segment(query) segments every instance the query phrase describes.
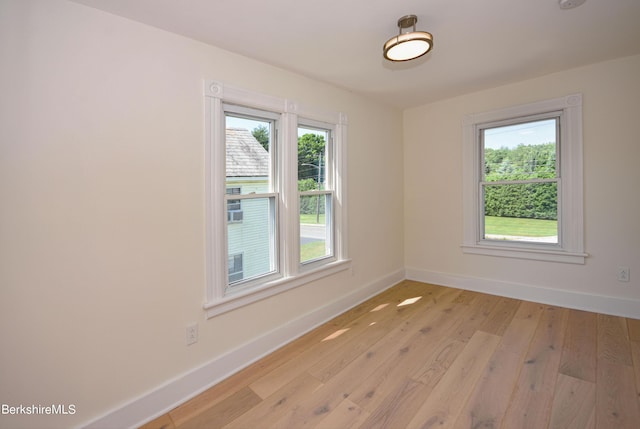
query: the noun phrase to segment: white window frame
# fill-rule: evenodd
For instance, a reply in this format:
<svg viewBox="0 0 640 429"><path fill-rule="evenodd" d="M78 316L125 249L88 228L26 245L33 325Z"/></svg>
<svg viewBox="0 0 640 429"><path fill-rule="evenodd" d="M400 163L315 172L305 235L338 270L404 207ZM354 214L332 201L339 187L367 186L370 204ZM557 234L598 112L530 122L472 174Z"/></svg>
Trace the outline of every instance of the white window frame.
<svg viewBox="0 0 640 429"><path fill-rule="evenodd" d="M304 105L298 102L238 88L213 80L204 81L205 117L206 267L206 301L204 308L209 318L255 302L324 277L350 268L351 263L347 253L346 143L347 129L347 117L342 113L328 111ZM225 207L226 187L225 166L225 103L277 114L279 126L277 142L272 142L278 155L273 179L278 182L277 207L278 226L277 273L237 290L227 288L228 281L226 233L227 215ZM329 125L334 132L331 172L334 196L332 205L333 249L332 257L319 260L311 264L300 264L299 223L299 194L297 188L297 129L299 124L308 124L310 120Z"/></svg>
<svg viewBox="0 0 640 429"><path fill-rule="evenodd" d="M464 232L462 249L465 253L565 263L583 264L587 255L584 251L583 198L582 98L582 94L573 94L567 96L528 104L465 116L463 123L463 207ZM560 123L558 198L558 226L559 232L558 243L546 245L532 242L485 240L482 236L482 218L484 214L480 193L482 154L479 136L480 130L490 124L538 115L548 114L561 111Z"/></svg>

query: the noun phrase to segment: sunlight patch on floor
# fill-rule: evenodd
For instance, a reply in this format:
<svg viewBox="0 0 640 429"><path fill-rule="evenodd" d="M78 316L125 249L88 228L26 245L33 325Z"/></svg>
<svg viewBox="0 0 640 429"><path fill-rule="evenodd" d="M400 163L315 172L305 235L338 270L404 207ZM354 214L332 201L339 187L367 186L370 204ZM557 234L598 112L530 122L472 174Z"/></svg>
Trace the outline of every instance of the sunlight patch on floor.
<svg viewBox="0 0 640 429"><path fill-rule="evenodd" d="M369 312L374 312L382 310L384 308L390 304L386 303L385 304L381 304L376 307Z"/></svg>
<svg viewBox="0 0 640 429"><path fill-rule="evenodd" d="M350 329L351 328L348 328L344 329L338 330L328 336L324 338L321 342L332 340L338 337Z"/></svg>
<svg viewBox="0 0 640 429"><path fill-rule="evenodd" d="M410 305L416 302L422 298L422 296L420 296L418 297L410 298L405 300L396 306L400 307L403 306Z"/></svg>

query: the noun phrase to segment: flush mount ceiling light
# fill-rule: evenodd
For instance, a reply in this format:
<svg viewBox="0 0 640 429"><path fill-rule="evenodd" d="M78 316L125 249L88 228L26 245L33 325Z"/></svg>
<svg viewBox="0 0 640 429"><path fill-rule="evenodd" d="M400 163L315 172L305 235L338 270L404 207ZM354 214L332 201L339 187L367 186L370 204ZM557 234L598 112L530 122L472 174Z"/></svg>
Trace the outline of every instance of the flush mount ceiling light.
<svg viewBox="0 0 640 429"><path fill-rule="evenodd" d="M411 60L424 55L432 49L433 45L433 37L429 32L415 31L415 25L418 18L414 15L408 15L399 19L397 23L399 30L399 34L388 40L384 45L383 50L385 59L398 62ZM412 28L411 32L406 30Z"/></svg>
<svg viewBox="0 0 640 429"><path fill-rule="evenodd" d="M559 0L559 7L562 9L570 9L575 8L583 4L586 0Z"/></svg>

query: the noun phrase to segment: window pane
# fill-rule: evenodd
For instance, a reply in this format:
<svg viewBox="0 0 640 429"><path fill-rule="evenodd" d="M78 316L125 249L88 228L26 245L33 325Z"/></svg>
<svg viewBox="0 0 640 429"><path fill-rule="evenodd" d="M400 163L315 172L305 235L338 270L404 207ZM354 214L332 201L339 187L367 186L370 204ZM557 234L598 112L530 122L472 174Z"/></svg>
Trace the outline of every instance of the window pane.
<svg viewBox="0 0 640 429"><path fill-rule="evenodd" d="M557 183L552 181L547 183L509 184L489 184L483 185L483 192L485 212L484 217L484 239L522 241L548 243L558 243L557 200Z"/></svg>
<svg viewBox="0 0 640 429"><path fill-rule="evenodd" d="M242 254L233 255L229 256L228 261L228 282L231 283L239 281L243 279L243 271L242 262L243 264Z"/></svg>
<svg viewBox="0 0 640 429"><path fill-rule="evenodd" d="M227 222L227 255L242 255L241 264L242 278L231 277L231 265L229 265L229 281L231 285L241 280L246 280L265 275L276 271L275 232L275 197L267 197L263 198L251 198L242 200L243 215L242 222Z"/></svg>
<svg viewBox="0 0 640 429"><path fill-rule="evenodd" d="M270 188L271 164L269 151L271 146L272 126L271 121L235 116L226 114L226 182L227 188L238 188L242 194L261 193L269 192Z"/></svg>
<svg viewBox="0 0 640 429"><path fill-rule="evenodd" d="M271 148L273 149L274 120L267 118L269 112L265 112L265 117L261 117L262 112L238 108L243 114L232 110L225 113L226 194L227 230L227 253L229 257L229 285L236 286L240 283L277 271L276 250L276 197L259 195L272 192ZM237 195L255 195L255 198L232 199ZM230 263L233 255L233 265Z"/></svg>
<svg viewBox="0 0 640 429"><path fill-rule="evenodd" d="M317 190L322 190L327 189L327 171L326 167L327 161L327 142L329 138L329 132L326 130L298 127L298 187L300 191Z"/></svg>
<svg viewBox="0 0 640 429"><path fill-rule="evenodd" d="M227 220L229 223L234 222L241 222L243 218L243 214L242 209L241 200L235 200L227 199ZM241 188L239 187L226 188L226 195L237 195L241 194Z"/></svg>
<svg viewBox="0 0 640 429"><path fill-rule="evenodd" d="M305 195L300 197L300 261L303 263L326 257L333 255L332 246L331 221L331 202L332 194L319 194L317 195Z"/></svg>
<svg viewBox="0 0 640 429"><path fill-rule="evenodd" d="M549 119L493 128L483 129L484 173L484 181L505 181L556 178L556 128L557 118Z"/></svg>

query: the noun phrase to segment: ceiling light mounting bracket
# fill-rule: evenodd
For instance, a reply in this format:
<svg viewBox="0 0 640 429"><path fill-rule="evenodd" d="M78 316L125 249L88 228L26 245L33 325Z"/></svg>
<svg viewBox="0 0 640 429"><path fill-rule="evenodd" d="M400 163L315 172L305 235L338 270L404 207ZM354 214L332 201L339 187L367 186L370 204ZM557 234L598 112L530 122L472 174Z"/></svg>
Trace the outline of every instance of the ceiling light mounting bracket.
<svg viewBox="0 0 640 429"><path fill-rule="evenodd" d="M411 27L413 28L413 31L415 31L415 26L417 22L417 16L415 15L407 15L402 17L398 20L397 25L398 26L400 30L400 34L402 34L402 29L405 29Z"/></svg>

